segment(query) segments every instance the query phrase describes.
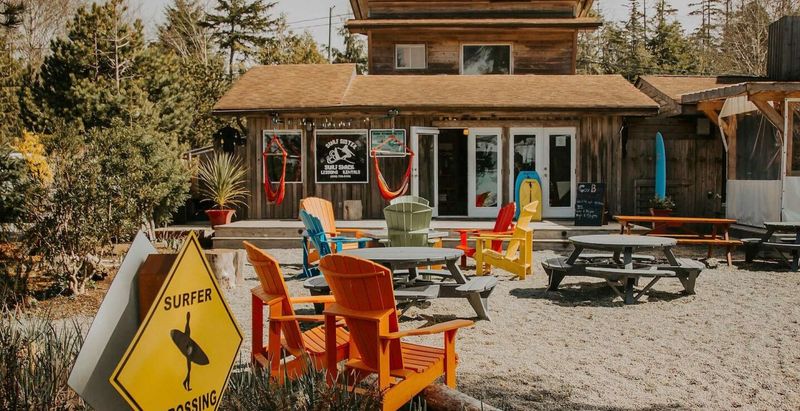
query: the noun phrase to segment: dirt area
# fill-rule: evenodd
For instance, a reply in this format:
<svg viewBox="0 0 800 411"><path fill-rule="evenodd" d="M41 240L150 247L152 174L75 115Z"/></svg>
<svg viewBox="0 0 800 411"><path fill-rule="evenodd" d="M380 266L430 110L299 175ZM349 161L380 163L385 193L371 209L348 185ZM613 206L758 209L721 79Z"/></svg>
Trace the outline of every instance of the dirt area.
<svg viewBox="0 0 800 411"><path fill-rule="evenodd" d="M774 264L759 263L705 270L698 279L696 296L682 295L679 281L672 279L661 280L641 303L625 307L610 289L595 278L567 278L558 292L546 292L547 278L539 263L555 253L535 252L536 272L524 281L511 280L507 273L495 270L500 281L490 300L491 321L477 321L474 327L459 332L457 346L460 359L458 381L459 389L496 407L519 410L542 409L592 410L667 409L800 409L800 306L798 302L800 273L788 272ZM465 300L435 300L428 308L411 308L402 319L401 328L413 328L457 318L473 319L475 314ZM225 293L246 336L240 358L250 357L250 289L258 284L251 266L246 265L246 283ZM40 305L64 316L95 311L111 279L97 283L97 288L78 298L59 297ZM300 272L301 252L297 250L267 250L281 261L293 294L307 295L300 280L292 278ZM413 340L441 346L441 336Z"/></svg>

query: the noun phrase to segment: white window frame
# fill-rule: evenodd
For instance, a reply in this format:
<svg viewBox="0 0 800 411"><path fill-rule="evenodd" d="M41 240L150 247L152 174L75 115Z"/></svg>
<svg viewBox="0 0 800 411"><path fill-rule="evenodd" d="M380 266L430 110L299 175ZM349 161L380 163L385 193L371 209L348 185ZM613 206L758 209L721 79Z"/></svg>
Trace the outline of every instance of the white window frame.
<svg viewBox="0 0 800 411"><path fill-rule="evenodd" d="M263 153L266 148L268 134L270 137L274 134L300 134L301 140L301 155L300 153L301 161L301 181L286 181L285 184L303 184L305 180L307 156L306 149L306 133L300 129L289 129L285 130L269 129L264 129L262 132L262 138L260 150L261 155L259 155L259 163L264 162ZM262 175L262 184L266 183L266 175ZM262 163L260 166L261 174L266 174L263 172L264 166Z"/></svg>
<svg viewBox="0 0 800 411"><path fill-rule="evenodd" d="M313 160L314 164L314 183L323 185L328 184L370 184L371 174L370 166L369 147L370 142L369 137L369 129L315 129L313 137L314 156ZM316 155L320 154L316 152L317 138L318 134L327 135L343 135L362 134L366 137L367 159L367 177L365 182L321 182L317 181L317 171L318 163Z"/></svg>
<svg viewBox="0 0 800 411"><path fill-rule="evenodd" d="M398 44L395 44L394 53L394 65L396 70L423 70L427 69L427 65L428 61L427 56L427 45L424 43L402 43ZM398 47L423 48L424 61L422 67L400 67L398 63Z"/></svg>
<svg viewBox="0 0 800 411"><path fill-rule="evenodd" d="M464 76L464 48L470 46L509 46L509 73L506 75L510 75L514 74L514 50L513 43L499 43L490 42L486 43L464 43L460 44L459 53L459 73ZM468 75L503 75L501 74L465 74Z"/></svg>

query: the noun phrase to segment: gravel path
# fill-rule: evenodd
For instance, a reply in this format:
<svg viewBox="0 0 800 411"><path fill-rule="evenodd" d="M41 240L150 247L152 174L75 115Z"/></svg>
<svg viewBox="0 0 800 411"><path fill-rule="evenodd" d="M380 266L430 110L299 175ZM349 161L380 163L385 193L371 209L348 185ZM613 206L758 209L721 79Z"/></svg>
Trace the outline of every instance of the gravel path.
<svg viewBox="0 0 800 411"><path fill-rule="evenodd" d="M627 307L599 280L588 278L567 278L559 292L546 292L547 278L539 263L555 253L535 252L535 274L524 281L512 281L506 273L496 270L500 283L490 299L491 322L478 321L474 327L458 332L459 389L496 406L511 409L568 409L615 410L638 409L800 409L800 273L773 271L776 265L758 264L705 270L697 281L697 295L684 296L679 281L667 279L658 283L642 303ZM402 328L412 328L456 318L474 318L474 313L465 300L436 300L426 309L411 308L403 318ZM247 265L246 284L226 293L246 336L241 358L247 358L250 351L250 288L259 285L252 267ZM287 278L299 274L300 250L267 250L280 260ZM295 295L307 295L299 279L287 282ZM416 341L441 345L440 337L425 337Z"/></svg>

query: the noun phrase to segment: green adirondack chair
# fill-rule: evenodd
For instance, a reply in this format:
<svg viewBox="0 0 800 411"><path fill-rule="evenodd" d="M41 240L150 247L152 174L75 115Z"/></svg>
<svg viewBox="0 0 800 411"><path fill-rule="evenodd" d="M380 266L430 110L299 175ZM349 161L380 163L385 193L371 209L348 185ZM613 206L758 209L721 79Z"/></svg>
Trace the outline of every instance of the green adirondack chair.
<svg viewBox="0 0 800 411"><path fill-rule="evenodd" d="M401 203L419 203L427 206L431 205L427 199L421 197L410 195L401 196L391 200L390 205Z"/></svg>
<svg viewBox="0 0 800 411"><path fill-rule="evenodd" d="M432 208L425 204L413 202L400 202L395 204L391 204L384 209L384 214L386 221L388 230L389 246L396 247L425 247L429 246L428 236L432 215Z"/></svg>

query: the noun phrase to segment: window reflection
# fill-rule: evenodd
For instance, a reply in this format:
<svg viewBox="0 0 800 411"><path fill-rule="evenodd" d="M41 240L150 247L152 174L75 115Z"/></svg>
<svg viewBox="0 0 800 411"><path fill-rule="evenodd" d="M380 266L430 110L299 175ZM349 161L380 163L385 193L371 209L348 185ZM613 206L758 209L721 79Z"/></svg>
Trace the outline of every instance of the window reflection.
<svg viewBox="0 0 800 411"><path fill-rule="evenodd" d="M494 135L477 135L476 140L476 207L496 207L499 201L498 184L498 136Z"/></svg>
<svg viewBox="0 0 800 411"><path fill-rule="evenodd" d="M463 74L473 75L480 74L510 74L511 46L507 45L464 45L462 53L462 60Z"/></svg>

